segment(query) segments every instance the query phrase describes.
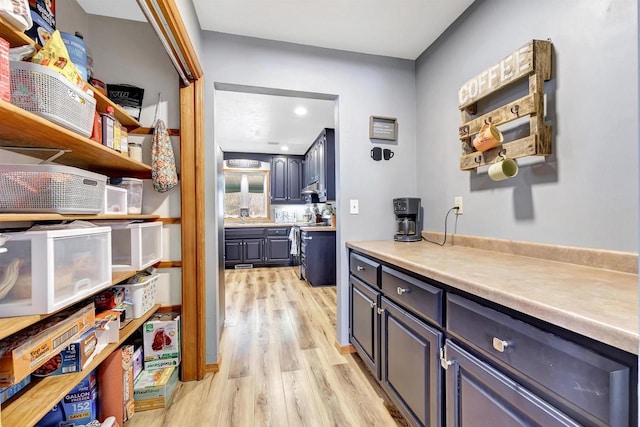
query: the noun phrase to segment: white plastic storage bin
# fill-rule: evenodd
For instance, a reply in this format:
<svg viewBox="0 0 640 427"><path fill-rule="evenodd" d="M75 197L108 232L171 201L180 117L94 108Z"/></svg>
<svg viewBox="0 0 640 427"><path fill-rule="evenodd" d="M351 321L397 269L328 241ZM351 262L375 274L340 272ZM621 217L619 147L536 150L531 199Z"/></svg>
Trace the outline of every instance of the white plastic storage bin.
<svg viewBox="0 0 640 427"><path fill-rule="evenodd" d="M127 202L128 204L128 214L141 214L142 210L143 180L135 178L122 178L120 183L113 183L111 184L122 188L126 188L128 192L127 196L128 198Z"/></svg>
<svg viewBox="0 0 640 427"><path fill-rule="evenodd" d="M128 214L128 207L127 203L128 197L128 192L125 188L115 187L117 186L105 185L105 201L104 206L102 212L103 214L124 215Z"/></svg>
<svg viewBox="0 0 640 427"><path fill-rule="evenodd" d="M123 288L125 300L133 303L132 307L127 307L125 314L126 318L141 318L148 310L152 308L155 303L156 289L158 278L158 273L151 275L145 280L139 283L134 284L118 285L117 288Z"/></svg>
<svg viewBox="0 0 640 427"><path fill-rule="evenodd" d="M8 251L0 254L0 317L5 317L38 314L47 314L63 308L111 285L112 281L111 258L111 229L107 227L5 233L10 236L4 246Z"/></svg>
<svg viewBox="0 0 640 427"><path fill-rule="evenodd" d="M59 125L86 137L90 136L92 132L96 102L92 96L75 86L59 73L45 66L28 62L10 61L10 79L11 103L23 109L45 118Z"/></svg>
<svg viewBox="0 0 640 427"><path fill-rule="evenodd" d="M156 263L162 259L162 222L145 222L147 223L119 224L111 224L112 230L111 234L112 242L112 267L114 271L121 271L142 270Z"/></svg>
<svg viewBox="0 0 640 427"><path fill-rule="evenodd" d="M0 212L43 212L69 214L98 214L103 209L107 177L105 176L73 167L57 165L25 165L3 164L0 167Z"/></svg>

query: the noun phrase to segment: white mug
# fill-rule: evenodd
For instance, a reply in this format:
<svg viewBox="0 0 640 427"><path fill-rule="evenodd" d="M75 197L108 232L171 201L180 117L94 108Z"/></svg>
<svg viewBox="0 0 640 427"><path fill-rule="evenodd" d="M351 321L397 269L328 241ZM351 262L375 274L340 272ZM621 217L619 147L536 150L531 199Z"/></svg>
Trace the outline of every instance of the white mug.
<svg viewBox="0 0 640 427"><path fill-rule="evenodd" d="M509 159L501 156L496 159L496 162L490 166L488 170L488 174L491 179L495 181L500 181L508 179L516 176L518 172L518 166L517 162L513 159Z"/></svg>

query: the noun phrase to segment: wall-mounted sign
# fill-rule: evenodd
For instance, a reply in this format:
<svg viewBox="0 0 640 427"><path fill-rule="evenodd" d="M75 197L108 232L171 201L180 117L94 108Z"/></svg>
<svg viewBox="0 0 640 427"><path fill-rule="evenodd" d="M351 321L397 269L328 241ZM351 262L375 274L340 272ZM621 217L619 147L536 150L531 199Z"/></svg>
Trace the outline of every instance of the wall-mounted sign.
<svg viewBox="0 0 640 427"><path fill-rule="evenodd" d="M228 168L232 168L255 169L261 169L261 163L259 160L239 159L227 159L226 162Z"/></svg>
<svg viewBox="0 0 640 427"><path fill-rule="evenodd" d="M369 127L370 139L375 139L397 141L397 118L374 116L370 116Z"/></svg>

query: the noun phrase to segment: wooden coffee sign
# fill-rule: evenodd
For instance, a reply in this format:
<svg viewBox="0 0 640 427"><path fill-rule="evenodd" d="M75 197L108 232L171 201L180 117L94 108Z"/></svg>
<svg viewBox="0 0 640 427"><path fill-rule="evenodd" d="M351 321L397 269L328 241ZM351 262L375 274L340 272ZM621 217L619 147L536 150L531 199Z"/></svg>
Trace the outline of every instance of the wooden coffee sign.
<svg viewBox="0 0 640 427"><path fill-rule="evenodd" d="M549 42L536 40L532 40L524 46L516 50L507 56L498 63L488 68L468 81L459 88L458 96L459 108L464 108L474 103L478 100L496 91L514 81L526 75L530 74L534 71L535 57L534 53L536 45L542 43L550 44Z"/></svg>
<svg viewBox="0 0 640 427"><path fill-rule="evenodd" d="M513 159L529 156L548 156L551 152L551 129L544 119L544 81L551 79L551 42L544 40L532 40L525 45L517 49L492 66L486 69L462 85L458 92L458 106L461 116L461 123L458 129L458 133L463 152L460 161L460 170L471 170L481 166L493 164L498 157ZM529 134L514 140L495 140L493 145L481 145L479 135L487 127L496 130L496 134L500 133L500 126L525 117L529 118ZM490 111L477 112L479 101L508 86L515 83L527 78L528 94L499 106Z"/></svg>

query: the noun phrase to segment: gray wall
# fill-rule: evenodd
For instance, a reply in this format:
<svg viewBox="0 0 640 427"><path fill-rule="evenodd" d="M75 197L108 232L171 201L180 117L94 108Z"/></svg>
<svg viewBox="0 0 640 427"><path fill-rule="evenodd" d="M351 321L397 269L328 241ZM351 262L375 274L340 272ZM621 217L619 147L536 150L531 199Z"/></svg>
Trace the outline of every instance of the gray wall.
<svg viewBox="0 0 640 427"><path fill-rule="evenodd" d="M393 235L393 218L391 199L403 195L414 196L416 192L415 133L415 86L414 63L410 61L324 49L209 32L203 34L204 67L207 78L206 101L207 127L206 132L207 144L213 145L213 82L313 92L338 95L337 132L337 152L338 254L338 321L339 325L338 338L342 344L348 343L347 330L348 281L345 240L390 239ZM392 147L396 156L390 161L375 162L368 157L372 145L368 137L368 123L370 114L397 117L399 125L398 145ZM217 263L216 254L210 244L215 236L215 221L209 217L207 225L207 280L216 276ZM360 203L360 215L349 215L348 204L349 199L358 199ZM208 343L208 364L217 357L217 343ZM210 147L207 157L207 164L214 165L215 149ZM207 198L207 212L214 212L212 193ZM207 171L207 183L214 182L213 172ZM208 193L215 192L215 185L209 185ZM214 308L208 303L208 312Z"/></svg>
<svg viewBox="0 0 640 427"><path fill-rule="evenodd" d="M637 2L633 0L594 0L581 2L549 0L530 2L503 0L479 0L416 62L418 165L418 192L425 206L426 229L442 231L444 215L453 204L455 196L464 196L464 215L457 220L457 233L575 246L638 252L638 24ZM548 122L553 128L553 156L545 162L521 167L517 178L496 184L483 173L459 171L460 144L457 137L460 115L457 106L457 90L463 83L534 38L553 40L553 63L552 80L546 83Z"/></svg>

